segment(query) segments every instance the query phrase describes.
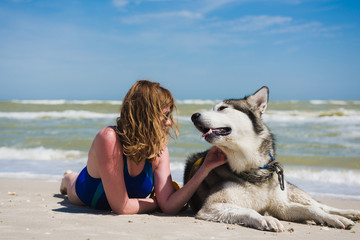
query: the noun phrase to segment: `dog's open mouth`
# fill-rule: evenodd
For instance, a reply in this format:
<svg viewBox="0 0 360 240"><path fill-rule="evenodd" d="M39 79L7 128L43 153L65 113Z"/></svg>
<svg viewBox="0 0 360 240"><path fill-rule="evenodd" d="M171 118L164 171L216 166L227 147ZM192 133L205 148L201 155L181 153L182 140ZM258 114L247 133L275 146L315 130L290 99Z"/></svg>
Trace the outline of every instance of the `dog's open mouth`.
<svg viewBox="0 0 360 240"><path fill-rule="evenodd" d="M231 128L227 127L223 127L225 128L213 128L215 129L209 128L204 128L200 129L203 133L202 137L205 137L209 135L224 136L229 135L231 132Z"/></svg>

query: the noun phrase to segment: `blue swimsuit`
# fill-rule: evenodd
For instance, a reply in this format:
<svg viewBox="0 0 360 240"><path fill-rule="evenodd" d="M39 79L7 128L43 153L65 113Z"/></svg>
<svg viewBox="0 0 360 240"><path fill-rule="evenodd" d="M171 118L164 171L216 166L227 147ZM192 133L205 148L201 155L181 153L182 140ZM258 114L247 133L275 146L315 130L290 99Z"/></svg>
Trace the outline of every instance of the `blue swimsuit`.
<svg viewBox="0 0 360 240"><path fill-rule="evenodd" d="M89 206L93 208L105 210L112 210L107 200L104 190L102 182L100 178L94 178L90 176L87 170L86 166L80 173L76 181L75 189L78 196L82 202ZM124 178L127 191L129 198L145 198L151 193L153 186L153 179L152 166L150 162L146 159L144 168L140 174L134 177L131 177L128 172L127 159L125 155L123 155L124 165Z"/></svg>

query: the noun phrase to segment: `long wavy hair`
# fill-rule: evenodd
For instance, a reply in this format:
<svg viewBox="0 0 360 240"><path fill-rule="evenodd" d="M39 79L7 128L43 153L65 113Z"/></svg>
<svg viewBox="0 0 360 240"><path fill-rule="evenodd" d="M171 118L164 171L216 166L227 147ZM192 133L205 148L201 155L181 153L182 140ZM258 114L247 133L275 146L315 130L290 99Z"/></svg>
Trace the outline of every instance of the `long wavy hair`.
<svg viewBox="0 0 360 240"><path fill-rule="evenodd" d="M164 88L158 83L145 80L140 80L135 83L128 92L123 100L120 113L120 117L117 118L117 132L120 138L120 143L124 154L131 160L138 164L146 159L153 161L161 152L166 145L168 136L175 137L178 135L179 131L177 126L173 119L173 111L176 107L174 99L171 93L168 89ZM167 120L171 121L171 128L175 134L170 134L169 127L164 126ZM170 108L170 115L164 115L163 110L168 107Z"/></svg>

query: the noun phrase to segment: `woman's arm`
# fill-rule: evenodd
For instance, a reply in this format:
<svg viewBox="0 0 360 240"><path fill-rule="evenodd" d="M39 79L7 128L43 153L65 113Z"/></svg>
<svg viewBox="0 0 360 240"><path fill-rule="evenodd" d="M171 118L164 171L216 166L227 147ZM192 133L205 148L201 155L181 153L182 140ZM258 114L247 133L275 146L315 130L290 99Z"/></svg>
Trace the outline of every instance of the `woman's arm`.
<svg viewBox="0 0 360 240"><path fill-rule="evenodd" d="M172 180L170 170L169 155L167 147L162 153L159 165L155 171L155 186L156 198L160 208L165 213L170 214L174 214L178 213L189 200L195 192L203 180L204 180L211 170L225 163L226 161L226 156L219 148L213 147L208 153L206 157L204 162L199 169L194 175L182 188L177 191L175 191L172 184Z"/></svg>
<svg viewBox="0 0 360 240"><path fill-rule="evenodd" d="M113 211L117 214L127 214L144 213L154 211L158 206L154 199L133 199L128 197L123 175L123 161L122 152L116 134L112 128L106 128L101 130L95 138L92 147L94 151L90 151L93 153L97 163L97 169L103 184L107 199Z"/></svg>

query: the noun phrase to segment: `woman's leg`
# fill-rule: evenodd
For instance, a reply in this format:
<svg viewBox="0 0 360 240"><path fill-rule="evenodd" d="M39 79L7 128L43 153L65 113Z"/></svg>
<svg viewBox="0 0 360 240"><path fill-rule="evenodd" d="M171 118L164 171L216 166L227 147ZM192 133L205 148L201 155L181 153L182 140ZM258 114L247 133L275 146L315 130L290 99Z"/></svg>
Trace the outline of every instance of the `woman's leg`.
<svg viewBox="0 0 360 240"><path fill-rule="evenodd" d="M76 180L79 174L77 173L72 172L71 170L67 170L64 174L64 176L61 183L60 190L61 194L66 195L67 195L69 200L72 204L79 205L84 205L84 204L78 197L75 190L75 186Z"/></svg>

